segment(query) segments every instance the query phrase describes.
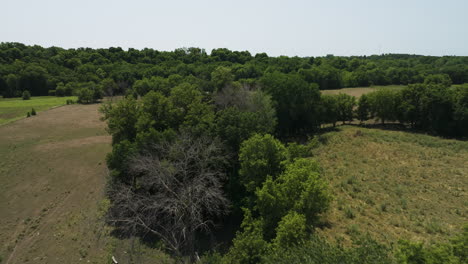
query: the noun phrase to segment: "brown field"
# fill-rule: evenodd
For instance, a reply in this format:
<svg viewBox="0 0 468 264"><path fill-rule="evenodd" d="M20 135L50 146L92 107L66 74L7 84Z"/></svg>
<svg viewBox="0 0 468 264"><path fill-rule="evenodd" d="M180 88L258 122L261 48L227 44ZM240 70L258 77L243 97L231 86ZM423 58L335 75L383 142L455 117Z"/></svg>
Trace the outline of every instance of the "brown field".
<svg viewBox="0 0 468 264"><path fill-rule="evenodd" d="M340 93L342 93L350 95L355 97L358 98L364 94L374 91L378 89L386 88L391 89L401 89L406 86L400 85L390 85L388 86L379 86L365 87L345 88L339 89L325 90L321 90L322 95L323 94L330 95L336 95Z"/></svg>
<svg viewBox="0 0 468 264"><path fill-rule="evenodd" d="M5 263L112 263L110 257L114 256L122 263L156 263L170 263L168 257L156 249L152 249L138 241L122 240L110 235L110 228L105 225L102 217L107 207L104 192L107 174L105 159L106 154L111 151L111 138L105 130L105 123L100 120L99 104L92 105L68 105L41 112L36 116L0 126L0 218L0 259Z"/></svg>
<svg viewBox="0 0 468 264"><path fill-rule="evenodd" d="M91 260L95 263L104 263L109 254L105 249L109 246L106 238L99 239L99 234L104 232L103 225L98 221L100 204L102 200L106 177L105 156L111 149L110 138L104 128L104 123L99 120L98 105L71 105L57 108L42 112L36 116L5 125L0 127L0 199L0 254L3 258L4 263L77 263L83 260Z"/></svg>

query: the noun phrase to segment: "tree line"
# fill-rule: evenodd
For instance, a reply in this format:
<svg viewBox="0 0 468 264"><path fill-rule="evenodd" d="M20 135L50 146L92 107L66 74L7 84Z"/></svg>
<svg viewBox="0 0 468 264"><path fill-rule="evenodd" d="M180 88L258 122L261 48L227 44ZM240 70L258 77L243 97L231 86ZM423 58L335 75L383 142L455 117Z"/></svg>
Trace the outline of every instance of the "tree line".
<svg viewBox="0 0 468 264"><path fill-rule="evenodd" d="M338 121L346 122L351 121L357 118L361 123L370 120L384 124L387 122L398 122L415 130L443 136L456 137L468 137L468 84L451 87L450 84L445 84L434 80L433 76L429 76L424 83L418 84L412 84L400 89L379 89L373 92L363 95L357 100L353 97L345 94L333 95L322 95L322 122L332 124L335 126Z"/></svg>
<svg viewBox="0 0 468 264"><path fill-rule="evenodd" d="M80 48L76 49L65 49L57 47L45 48L37 45L29 46L19 43L0 43L0 94L4 97L18 97L27 89L33 96L46 95L70 95L84 87L99 87L106 95L123 94L139 80L155 78L190 78L206 91L214 91L221 83L212 80L214 70L221 66L228 68L232 74L233 81L251 84L258 84L263 76L276 72L295 75L308 84L316 84L320 90L375 85L404 85L423 82L428 75L443 74L454 84L468 83L468 57L447 56L443 57L394 54L342 57L330 55L323 57L270 57L265 53L251 54L247 51L233 51L223 48L212 50L210 54L199 48L182 48L171 51L160 51L147 48L140 50L132 49L124 50L118 47L103 49Z"/></svg>

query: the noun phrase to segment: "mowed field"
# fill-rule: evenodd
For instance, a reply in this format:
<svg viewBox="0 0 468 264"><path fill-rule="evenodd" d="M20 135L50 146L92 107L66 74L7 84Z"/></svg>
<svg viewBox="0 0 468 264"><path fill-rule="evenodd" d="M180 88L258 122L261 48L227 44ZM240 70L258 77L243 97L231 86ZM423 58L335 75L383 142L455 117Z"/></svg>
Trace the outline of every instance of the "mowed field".
<svg viewBox="0 0 468 264"><path fill-rule="evenodd" d="M107 263L111 246L102 222L98 220L103 209L104 188L107 174L104 156L111 150L111 139L105 130L105 125L99 118L98 105L68 105L39 113L35 116L0 126L0 256L4 263L87 263Z"/></svg>
<svg viewBox="0 0 468 264"><path fill-rule="evenodd" d="M373 238L390 245L401 239L430 242L447 240L452 236L459 233L465 223L468 223L468 142L446 139L415 133L364 128L355 126L341 126L336 131L323 134L319 137L323 143L314 151L315 158L319 161L323 169L324 176L330 184L335 197L330 210L325 217L328 222L328 227L318 232L336 241L349 241L357 235L369 233Z"/></svg>
<svg viewBox="0 0 468 264"><path fill-rule="evenodd" d="M390 85L386 86L380 86L364 87L344 88L340 89L322 90L321 91L322 94L331 95L336 95L340 93L348 94L357 98L364 94L369 93L378 89L384 89L382 88L391 89L401 89L405 87L407 87L403 85Z"/></svg>
<svg viewBox="0 0 468 264"><path fill-rule="evenodd" d="M0 98L0 125L7 123L26 117L27 112L30 112L33 107L37 112L46 110L50 108L58 106L65 105L67 100L72 100L76 101L77 97L72 96L70 97L63 97L43 96L41 97L33 97L29 100L22 100L22 98Z"/></svg>

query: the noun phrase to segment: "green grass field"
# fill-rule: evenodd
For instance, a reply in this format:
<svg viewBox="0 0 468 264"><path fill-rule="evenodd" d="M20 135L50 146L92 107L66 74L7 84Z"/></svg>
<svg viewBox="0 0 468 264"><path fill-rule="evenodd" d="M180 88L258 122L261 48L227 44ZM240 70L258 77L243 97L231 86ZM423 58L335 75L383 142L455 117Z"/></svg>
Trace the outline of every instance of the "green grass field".
<svg viewBox="0 0 468 264"><path fill-rule="evenodd" d="M362 95L376 90L385 88L390 89L401 89L407 86L402 85L389 85L387 86L381 86L363 87L345 88L339 89L325 90L321 90L322 95L323 94L330 95L336 95L340 93L344 93L355 97L358 98Z"/></svg>
<svg viewBox="0 0 468 264"><path fill-rule="evenodd" d="M65 105L67 100L70 99L76 101L77 97L61 97L43 96L41 97L31 97L31 100L23 100L20 98L0 98L0 125L4 124L26 117L27 112L29 112L33 108L38 112L42 111L58 106Z"/></svg>
<svg viewBox="0 0 468 264"><path fill-rule="evenodd" d="M324 218L329 222L329 227L318 231L330 238L343 241L349 241L355 233L369 233L378 240L390 245L401 239L410 239L414 241L444 241L460 231L468 216L468 142L448 139L407 132L365 128L354 126L341 126L336 131L323 134L321 138L322 144L314 151L314 155L323 168L325 177L330 184L335 198L330 210Z"/></svg>

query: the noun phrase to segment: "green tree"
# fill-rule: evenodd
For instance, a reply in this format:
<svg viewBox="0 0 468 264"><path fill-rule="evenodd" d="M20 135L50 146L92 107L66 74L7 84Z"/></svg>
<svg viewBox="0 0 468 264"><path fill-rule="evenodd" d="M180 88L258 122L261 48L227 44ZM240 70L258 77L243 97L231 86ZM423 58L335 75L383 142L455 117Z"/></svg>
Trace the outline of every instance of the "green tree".
<svg viewBox="0 0 468 264"><path fill-rule="evenodd" d="M361 123L369 119L370 117L370 104L369 97L365 94L363 94L359 99L358 103L357 114L358 119L362 122Z"/></svg>
<svg viewBox="0 0 468 264"><path fill-rule="evenodd" d="M237 152L240 146L241 142L247 139L256 133L263 134L274 133L277 121L276 117L276 113L270 96L260 91L246 93L242 100L237 101L237 97L225 104L231 106L217 112L217 120L216 124L217 128L217 132L220 137L225 140L232 149Z"/></svg>
<svg viewBox="0 0 468 264"><path fill-rule="evenodd" d="M267 175L271 176L275 178L280 174L281 174L284 168L284 163L287 159L287 152L285 146L278 140L269 134L263 135L256 134L242 143L239 153L239 159L241 168L239 172L240 176L240 180L249 192L254 192L256 188L260 187L267 177Z"/></svg>
<svg viewBox="0 0 468 264"><path fill-rule="evenodd" d="M127 139L130 142L134 142L136 138L137 132L136 126L140 111L140 105L134 98L128 97L119 100L115 103L108 102L103 104L100 109L104 116L103 119L107 121L108 129L107 127L108 132L112 135L112 140L113 144L117 144Z"/></svg>
<svg viewBox="0 0 468 264"><path fill-rule="evenodd" d="M443 86L447 88L451 86L452 85L452 81L449 75L445 74L432 74L434 75L429 75L425 77L424 82L424 84L428 85L431 84L438 84Z"/></svg>
<svg viewBox="0 0 468 264"><path fill-rule="evenodd" d="M176 114L175 109L171 100L162 94L158 92L150 91L146 95L142 97L140 107L140 112L138 116L138 121L136 125L138 133L145 133L150 131L150 129L154 129L158 131L162 131L169 128L173 128L177 124L176 119Z"/></svg>
<svg viewBox="0 0 468 264"><path fill-rule="evenodd" d="M87 88L82 88L77 91L78 101L80 103L84 104L88 104L94 102L93 96L93 92L91 89Z"/></svg>
<svg viewBox="0 0 468 264"><path fill-rule="evenodd" d="M211 74L211 80L216 88L216 90L220 90L224 88L224 87L232 82L234 78L230 68L222 66L218 66Z"/></svg>
<svg viewBox="0 0 468 264"><path fill-rule="evenodd" d="M454 111L454 119L456 123L456 129L455 133L459 136L468 136L468 85L465 85L455 88L455 93L453 105Z"/></svg>
<svg viewBox="0 0 468 264"><path fill-rule="evenodd" d="M242 231L237 233L233 241L233 245L223 259L223 263L230 264L238 263L241 264L254 264L259 263L268 251L269 245L263 238L263 224L261 219L254 219L250 210L244 209L244 217L241 225Z"/></svg>
<svg viewBox="0 0 468 264"><path fill-rule="evenodd" d="M100 89L105 95L109 96L113 96L114 94L118 89L118 87L116 83L113 79L109 78L105 78L107 79L103 79L100 83Z"/></svg>
<svg viewBox="0 0 468 264"><path fill-rule="evenodd" d="M22 99L25 100L29 100L31 99L31 95L29 91L28 90L24 90L26 91L23 91L22 95Z"/></svg>
<svg viewBox="0 0 468 264"><path fill-rule="evenodd" d="M338 104L338 100L337 95L322 95L321 98L320 119L322 124L329 124L331 123L335 127L338 120L339 115Z"/></svg>
<svg viewBox="0 0 468 264"><path fill-rule="evenodd" d="M412 127L416 128L417 127L421 128L421 123L424 118L423 107L423 99L424 95L427 91L427 85L421 84L413 84L409 85L401 90L401 102L399 106L399 118L401 122L409 123Z"/></svg>
<svg viewBox="0 0 468 264"><path fill-rule="evenodd" d="M307 225L312 225L316 224L320 214L327 210L331 201L331 195L326 183L320 176L320 168L317 162L310 159L301 158L296 160L287 166L284 172L275 179L268 177L261 189L257 189L257 207L265 223L266 237L272 237L271 231L276 227L278 222L291 210L296 212L305 216Z"/></svg>
<svg viewBox="0 0 468 264"><path fill-rule="evenodd" d="M302 242L307 238L307 231L306 218L305 216L294 211L290 211L287 215L284 216L278 224L278 226L276 229L276 236L272 242L274 246L278 248L288 248L294 245L300 244Z"/></svg>
<svg viewBox="0 0 468 264"><path fill-rule="evenodd" d="M398 119L398 107L400 103L400 95L398 91L387 89L378 89L378 90L368 94L369 98L372 115L380 119L383 125L387 121L394 121Z"/></svg>
<svg viewBox="0 0 468 264"><path fill-rule="evenodd" d="M278 118L278 127L282 135L294 134L303 131L312 131L318 128L320 123L319 113L320 105L320 93L316 84L309 84L296 74L287 74L275 72L263 75L261 82L264 90L271 95L276 104L276 110Z"/></svg>
<svg viewBox="0 0 468 264"><path fill-rule="evenodd" d="M4 98L13 97L17 96L17 90L18 90L17 86L18 80L18 76L14 74L8 74L5 79L6 84L6 88L4 92L3 93Z"/></svg>
<svg viewBox="0 0 468 264"><path fill-rule="evenodd" d="M337 97L337 98L338 120L343 122L343 124L347 121L352 121L353 119L354 108L356 104L355 96L351 96L343 93L340 93Z"/></svg>

